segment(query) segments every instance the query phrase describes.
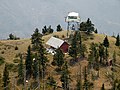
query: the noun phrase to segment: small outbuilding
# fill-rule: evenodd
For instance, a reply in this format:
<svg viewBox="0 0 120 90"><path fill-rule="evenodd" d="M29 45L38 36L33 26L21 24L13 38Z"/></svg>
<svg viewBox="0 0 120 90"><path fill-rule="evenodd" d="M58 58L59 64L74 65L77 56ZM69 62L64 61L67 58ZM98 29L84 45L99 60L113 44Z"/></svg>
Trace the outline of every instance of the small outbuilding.
<svg viewBox="0 0 120 90"><path fill-rule="evenodd" d="M55 49L59 48L65 53L67 53L68 52L69 44L63 40L60 39L55 37L51 37L46 43L48 45L53 49Z"/></svg>

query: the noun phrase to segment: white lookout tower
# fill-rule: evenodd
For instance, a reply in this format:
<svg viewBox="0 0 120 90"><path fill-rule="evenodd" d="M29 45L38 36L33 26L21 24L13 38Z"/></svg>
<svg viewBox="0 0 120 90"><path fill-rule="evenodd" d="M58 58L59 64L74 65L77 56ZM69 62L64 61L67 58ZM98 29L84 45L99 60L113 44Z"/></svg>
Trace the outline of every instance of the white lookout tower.
<svg viewBox="0 0 120 90"><path fill-rule="evenodd" d="M80 20L79 13L73 12L68 13L68 16L66 18L66 22L78 22L79 24Z"/></svg>
<svg viewBox="0 0 120 90"><path fill-rule="evenodd" d="M69 32L69 29L74 30L78 30L79 28L80 18L79 13L73 12L69 12L67 16L66 18L65 16L65 22L69 23L68 24L67 27L67 32L68 30ZM67 34L68 37L68 31Z"/></svg>

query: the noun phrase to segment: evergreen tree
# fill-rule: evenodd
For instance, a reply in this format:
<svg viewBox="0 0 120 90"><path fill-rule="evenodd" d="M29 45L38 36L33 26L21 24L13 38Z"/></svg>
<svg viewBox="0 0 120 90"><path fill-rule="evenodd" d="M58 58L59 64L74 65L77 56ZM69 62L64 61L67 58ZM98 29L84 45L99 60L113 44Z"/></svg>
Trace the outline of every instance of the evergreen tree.
<svg viewBox="0 0 120 90"><path fill-rule="evenodd" d="M115 45L118 46L120 46L120 40L119 33L117 36Z"/></svg>
<svg viewBox="0 0 120 90"><path fill-rule="evenodd" d="M44 28L42 29L42 33L44 36L47 32L47 27L45 25Z"/></svg>
<svg viewBox="0 0 120 90"><path fill-rule="evenodd" d="M78 53L77 40L76 35L77 37L77 33L76 31L72 39L71 46L69 49L69 54L72 58L73 57L74 60L78 59L77 58Z"/></svg>
<svg viewBox="0 0 120 90"><path fill-rule="evenodd" d="M62 83L62 86L63 90L69 90L69 85L70 77L68 69L68 65L66 61L62 69L62 73L60 79Z"/></svg>
<svg viewBox="0 0 120 90"><path fill-rule="evenodd" d="M60 23L57 27L56 31L62 31L62 30Z"/></svg>
<svg viewBox="0 0 120 90"><path fill-rule="evenodd" d="M102 84L101 90L105 90L104 84Z"/></svg>
<svg viewBox="0 0 120 90"><path fill-rule="evenodd" d="M39 67L40 74L42 79L43 85L43 90L45 90L45 81L44 81L46 69L46 65L48 61L47 57L46 54L47 56L46 51L43 45L43 41L40 45L39 52L38 53Z"/></svg>
<svg viewBox="0 0 120 90"><path fill-rule="evenodd" d="M51 24L47 29L48 33L53 33L54 30L51 28Z"/></svg>
<svg viewBox="0 0 120 90"><path fill-rule="evenodd" d="M103 44L100 44L99 47L99 52L100 62L101 64L104 63L104 59L105 53L104 52L105 50Z"/></svg>
<svg viewBox="0 0 120 90"><path fill-rule="evenodd" d="M82 87L80 86L82 86L80 81L78 79L77 82L77 86L76 84L77 89L75 90L82 90Z"/></svg>
<svg viewBox="0 0 120 90"><path fill-rule="evenodd" d="M32 48L34 49L32 50L37 50L38 52L41 42L42 44L42 34L40 34L38 28L36 28L33 34L34 35L30 35L32 36L31 39L31 43L33 44Z"/></svg>
<svg viewBox="0 0 120 90"><path fill-rule="evenodd" d="M97 34L98 33L97 28L94 32Z"/></svg>
<svg viewBox="0 0 120 90"><path fill-rule="evenodd" d="M99 62L98 63L99 54L98 56L97 44L92 43L90 46L90 54L88 55L89 67L91 68L95 68L96 69Z"/></svg>
<svg viewBox="0 0 120 90"><path fill-rule="evenodd" d="M89 82L87 78L88 78L87 75L87 69L85 65L84 72L84 82L83 86L84 90L89 90Z"/></svg>
<svg viewBox="0 0 120 90"><path fill-rule="evenodd" d="M56 86L56 82L52 76L49 76L47 79L47 83L48 85L53 87L53 90L55 90Z"/></svg>
<svg viewBox="0 0 120 90"><path fill-rule="evenodd" d="M27 54L25 62L26 68L26 77L28 80L31 76L32 72L32 61L31 52L31 48L32 47L28 46Z"/></svg>
<svg viewBox="0 0 120 90"><path fill-rule="evenodd" d="M86 22L84 22L80 23L80 31L86 31L87 33L88 34L89 34L94 31L94 24L92 24L91 20L88 18Z"/></svg>
<svg viewBox="0 0 120 90"><path fill-rule="evenodd" d="M104 57L106 61L106 65L108 65L108 59L109 55L107 47L106 46L105 52L105 56Z"/></svg>
<svg viewBox="0 0 120 90"><path fill-rule="evenodd" d="M85 56L85 52L87 52L87 48L85 44L81 44L80 47L80 52L79 50L80 56L84 58Z"/></svg>
<svg viewBox="0 0 120 90"><path fill-rule="evenodd" d="M81 65L79 63L80 68L78 69L80 69L78 73L79 73L77 79L76 90L82 90L82 80L81 69Z"/></svg>
<svg viewBox="0 0 120 90"><path fill-rule="evenodd" d="M14 40L15 38L15 36L11 33L10 35L9 33L9 38L10 40Z"/></svg>
<svg viewBox="0 0 120 90"><path fill-rule="evenodd" d="M9 77L9 72L7 68L7 64L5 64L5 67L3 73L3 84L4 90L9 90L9 82L10 84Z"/></svg>
<svg viewBox="0 0 120 90"><path fill-rule="evenodd" d="M24 82L24 71L23 73L24 69L23 64L23 58L21 54L20 57L20 63L18 65L18 79L19 77L18 82L21 84L25 83Z"/></svg>
<svg viewBox="0 0 120 90"><path fill-rule="evenodd" d="M109 42L107 36L106 36L103 42L103 44L105 47L109 47Z"/></svg>
<svg viewBox="0 0 120 90"><path fill-rule="evenodd" d="M56 52L53 57L53 62L59 67L57 68L61 70L61 68L64 63L64 55L61 49L59 48L54 51Z"/></svg>
<svg viewBox="0 0 120 90"><path fill-rule="evenodd" d="M35 58L33 60L33 77L36 81L38 74L38 63L37 58ZM37 57L37 55L35 56Z"/></svg>

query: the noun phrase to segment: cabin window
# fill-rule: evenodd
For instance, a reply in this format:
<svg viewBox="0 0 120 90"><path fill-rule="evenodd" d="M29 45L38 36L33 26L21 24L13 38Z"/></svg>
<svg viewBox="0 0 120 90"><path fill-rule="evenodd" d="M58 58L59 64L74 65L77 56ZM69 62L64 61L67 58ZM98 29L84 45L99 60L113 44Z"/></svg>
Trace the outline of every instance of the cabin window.
<svg viewBox="0 0 120 90"><path fill-rule="evenodd" d="M77 16L68 16L68 19L77 19Z"/></svg>

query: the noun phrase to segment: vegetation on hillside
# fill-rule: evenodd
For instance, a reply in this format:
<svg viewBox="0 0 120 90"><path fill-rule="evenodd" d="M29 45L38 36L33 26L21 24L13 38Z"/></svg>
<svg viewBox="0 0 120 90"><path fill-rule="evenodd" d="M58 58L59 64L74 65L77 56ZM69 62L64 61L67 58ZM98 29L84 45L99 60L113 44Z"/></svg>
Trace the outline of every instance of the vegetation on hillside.
<svg viewBox="0 0 120 90"><path fill-rule="evenodd" d="M47 28L46 26L41 30L43 30L41 35L38 28L36 28L34 32L31 36L31 40L5 41L1 41L0 44L0 50L1 54L0 59L0 64L3 69L0 75L0 80L1 85L0 89L7 90L12 87L13 89L19 88L20 90L24 89L25 90L59 90L71 90L69 89L76 90L104 90L108 89L113 90L119 90L120 88L120 76L119 78L120 63L119 59L120 55L120 50L119 45L120 43L119 34L116 39L112 37L91 33L93 32L97 32L94 26L89 18L86 22L82 22L80 25L80 31L75 31L69 32L69 37L66 38L67 32L63 31L60 25L57 26L57 31L60 31L59 32L53 33L53 31L51 28L51 26ZM54 55L47 53L47 45L45 45L45 42L53 35L59 36L59 38L66 40L69 44L69 50L67 54L64 54L60 48L55 49L55 51ZM15 84L14 80L18 81ZM48 33L52 33L54 34L51 34L47 35ZM4 53L2 53L3 51L4 49Z"/></svg>

